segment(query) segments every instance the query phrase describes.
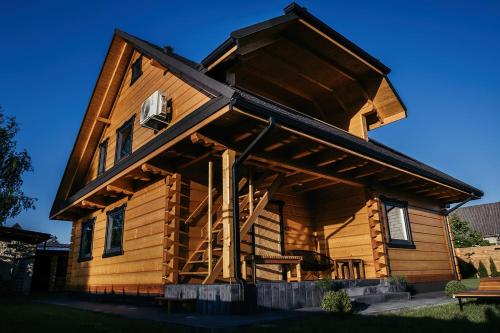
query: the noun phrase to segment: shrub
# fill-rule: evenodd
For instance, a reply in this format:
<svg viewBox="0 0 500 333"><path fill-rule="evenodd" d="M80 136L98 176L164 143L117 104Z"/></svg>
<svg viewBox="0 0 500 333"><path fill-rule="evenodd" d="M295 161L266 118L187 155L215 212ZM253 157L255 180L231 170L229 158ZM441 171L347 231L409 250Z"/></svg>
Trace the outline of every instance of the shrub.
<svg viewBox="0 0 500 333"><path fill-rule="evenodd" d="M408 283L406 277L402 276L394 275L387 278L388 283L391 285L400 285Z"/></svg>
<svg viewBox="0 0 500 333"><path fill-rule="evenodd" d="M327 312L346 313L350 313L352 310L352 303L350 298L346 291L342 290L340 291L330 291L326 292L323 298L321 305L322 309Z"/></svg>
<svg viewBox="0 0 500 333"><path fill-rule="evenodd" d="M340 287L342 286L340 282L334 280L329 277L328 277L318 281L318 285L322 290L327 291L337 291L342 288Z"/></svg>
<svg viewBox="0 0 500 333"><path fill-rule="evenodd" d="M500 277L500 272L497 271L496 265L492 258L490 256L489 260L490 264L490 273L491 277Z"/></svg>
<svg viewBox="0 0 500 333"><path fill-rule="evenodd" d="M478 270L478 274L480 278L487 278L489 276L486 268L482 261L479 262Z"/></svg>
<svg viewBox="0 0 500 333"><path fill-rule="evenodd" d="M452 280L447 283L445 288L445 292L448 297L452 297L452 295L457 293L467 291L467 287L461 282L456 280Z"/></svg>
<svg viewBox="0 0 500 333"><path fill-rule="evenodd" d="M463 278L475 278L477 275L477 270L469 258L469 261L466 261L460 258L458 258L460 272Z"/></svg>

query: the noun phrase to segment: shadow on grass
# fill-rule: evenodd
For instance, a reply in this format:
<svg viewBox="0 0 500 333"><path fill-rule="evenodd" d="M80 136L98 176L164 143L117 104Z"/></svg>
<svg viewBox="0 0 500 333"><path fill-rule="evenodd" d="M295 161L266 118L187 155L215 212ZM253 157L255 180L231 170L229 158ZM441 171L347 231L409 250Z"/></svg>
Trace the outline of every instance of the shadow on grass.
<svg viewBox="0 0 500 333"><path fill-rule="evenodd" d="M194 328L151 321L130 319L107 314L93 312L33 302L31 298L8 298L0 297L0 317L2 321L0 332L5 333L13 332L56 331L75 333L122 332L146 333L153 332L236 332L240 333L251 332L299 332L303 333L314 332L326 332L345 333L365 332L373 333L380 332L388 333L395 332L402 333L423 332L427 333L434 332L499 332L500 324L500 305L470 302L465 304L464 312L460 312L457 304L450 304L442 306L429 307L397 314L390 314L375 316L319 314L311 314L301 315L294 319L258 324L240 328L211 330Z"/></svg>

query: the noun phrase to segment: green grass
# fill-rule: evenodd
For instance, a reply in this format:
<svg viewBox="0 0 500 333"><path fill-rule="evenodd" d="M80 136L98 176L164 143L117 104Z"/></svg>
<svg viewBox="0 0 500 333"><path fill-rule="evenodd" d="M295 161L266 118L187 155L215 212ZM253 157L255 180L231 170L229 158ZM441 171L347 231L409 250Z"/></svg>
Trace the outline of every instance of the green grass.
<svg viewBox="0 0 500 333"><path fill-rule="evenodd" d="M227 332L249 333L258 332L298 332L302 333L311 332L326 332L345 333L361 332L368 333L382 332L387 333L396 332L400 333L423 332L498 332L500 325L500 304L477 304L472 301L464 305L464 312L460 312L458 304L450 304L439 306L434 306L393 314L386 314L377 316L312 314L295 319L255 325L249 327L227 330ZM33 302L29 299L18 298L14 299L1 297L0 302L0 329L1 333L18 332L48 331L73 333L130 332L138 333L161 332L210 332L210 330L194 329L186 327L147 321L128 319L111 315L104 314Z"/></svg>
<svg viewBox="0 0 500 333"><path fill-rule="evenodd" d="M461 282L469 289L477 289L479 286L479 279L477 278L469 278L465 279L462 279Z"/></svg>

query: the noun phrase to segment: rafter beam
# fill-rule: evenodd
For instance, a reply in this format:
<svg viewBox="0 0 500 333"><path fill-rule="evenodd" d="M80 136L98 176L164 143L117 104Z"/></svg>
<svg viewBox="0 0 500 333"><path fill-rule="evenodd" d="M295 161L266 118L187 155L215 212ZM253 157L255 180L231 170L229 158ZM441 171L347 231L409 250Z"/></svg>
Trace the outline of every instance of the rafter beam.
<svg viewBox="0 0 500 333"><path fill-rule="evenodd" d="M159 175L163 177L165 177L169 175L170 173L167 171L159 167L146 163L145 163L141 165L141 170L144 172L150 173L155 175Z"/></svg>
<svg viewBox="0 0 500 333"><path fill-rule="evenodd" d="M87 200L82 200L79 205L80 207L88 209L103 209L106 207L105 205L94 202Z"/></svg>
<svg viewBox="0 0 500 333"><path fill-rule="evenodd" d="M129 189L128 189L114 185L107 185L106 187L106 191L114 193L122 194L128 196L130 196L134 194L134 192Z"/></svg>

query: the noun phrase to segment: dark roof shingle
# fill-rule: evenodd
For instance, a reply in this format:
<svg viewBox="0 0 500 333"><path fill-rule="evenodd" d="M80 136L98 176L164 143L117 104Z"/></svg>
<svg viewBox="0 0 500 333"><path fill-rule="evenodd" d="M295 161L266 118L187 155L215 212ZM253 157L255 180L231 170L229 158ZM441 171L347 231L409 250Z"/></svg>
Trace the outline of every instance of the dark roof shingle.
<svg viewBox="0 0 500 333"><path fill-rule="evenodd" d="M493 236L500 235L500 201L495 203L483 204L460 208L455 211L456 216L457 215L462 219L468 221L473 229L483 234L483 236Z"/></svg>

